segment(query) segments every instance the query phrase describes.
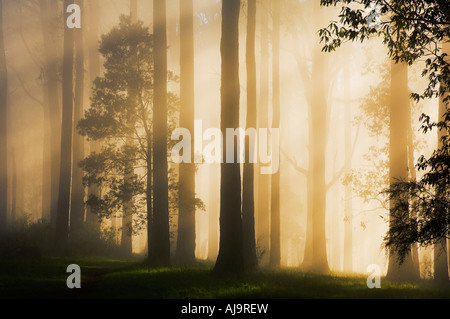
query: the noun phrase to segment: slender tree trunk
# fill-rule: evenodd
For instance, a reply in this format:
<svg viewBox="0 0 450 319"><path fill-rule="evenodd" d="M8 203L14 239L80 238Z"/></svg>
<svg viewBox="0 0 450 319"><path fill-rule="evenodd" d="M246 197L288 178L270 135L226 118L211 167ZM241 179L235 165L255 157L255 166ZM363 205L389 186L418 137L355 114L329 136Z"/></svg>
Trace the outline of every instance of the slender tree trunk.
<svg viewBox="0 0 450 319"><path fill-rule="evenodd" d="M448 262L448 256L447 239L443 238L444 239L440 239L438 243L434 245L434 279L439 282L445 283L449 281ZM442 102L445 97L442 97L439 102L439 120L442 120L444 115L447 110L446 103ZM449 133L444 130L438 130L438 147L439 149L443 147L442 138ZM443 52L449 54L450 54L450 44L448 43L449 38L445 38L447 42L443 41ZM450 63L450 60L447 56L447 58Z"/></svg>
<svg viewBox="0 0 450 319"><path fill-rule="evenodd" d="M154 101L153 105L154 111L154 140L153 153L154 177L153 216L153 233L151 237L150 253L149 258L152 265L159 266L168 266L170 263L170 244L169 221L168 192L168 173L167 150L167 135L168 131L167 124L168 117L167 104L167 44L166 11L166 4L165 0L154 0L153 5L154 55Z"/></svg>
<svg viewBox="0 0 450 319"><path fill-rule="evenodd" d="M70 225L71 232L75 232L80 230L84 223L85 209L84 200L85 202L85 188L82 181L83 177L83 170L79 166L80 161L84 159L84 138L77 133L76 126L83 117L84 115L84 107L83 103L84 97L84 78L85 74L84 67L84 54L82 29L77 29L75 32L75 46L76 50L75 63L75 78L76 76L74 103L74 121L73 144L72 186L71 204ZM83 0L77 0L82 12L84 8Z"/></svg>
<svg viewBox="0 0 450 319"><path fill-rule="evenodd" d="M126 254L131 254L133 250L133 198L132 194L127 194L127 198L124 200L122 216L121 243L121 247L122 251ZM130 0L130 11L131 23L134 24L138 22L138 11L137 0ZM130 163L126 163L124 170L124 179L125 185L130 185L134 171L134 169ZM137 102L137 96L136 98L137 90L133 87L129 87L130 102L131 106ZM133 147L134 143L134 139L131 137L127 137L125 142L128 147ZM131 128L135 126L135 122L129 121L128 126ZM137 49L133 47L130 49L134 52Z"/></svg>
<svg viewBox="0 0 450 319"><path fill-rule="evenodd" d="M268 118L269 84L269 37L268 22L269 16L267 11L268 7L268 0L261 0L261 4L262 4L260 12L261 20L261 47L260 82L260 92L258 116L259 123L258 124L259 128L269 128ZM260 265L267 265L269 261L270 239L270 175L259 175L258 182L258 205L256 229L256 237L259 250L265 253L260 261Z"/></svg>
<svg viewBox="0 0 450 319"><path fill-rule="evenodd" d="M7 81L7 76L6 59L4 39L3 10L3 2L0 0L0 236L6 233L7 227L7 200L8 196L7 187L7 92L8 88Z"/></svg>
<svg viewBox="0 0 450 319"><path fill-rule="evenodd" d="M403 64L396 64L393 60L391 63L391 97L390 120L389 172L390 183L394 183L399 179L408 180L408 163L407 142L408 120L409 104L410 106L408 86L408 73L407 66ZM389 263L387 277L392 280L414 280L419 278L413 266L411 252L407 255L403 263L400 265L396 254L392 250L389 254ZM391 211L395 204L391 199L390 206ZM390 222L392 222L394 217L390 215Z"/></svg>
<svg viewBox="0 0 450 319"><path fill-rule="evenodd" d="M50 221L51 202L51 169L52 171L51 162L51 128L51 119L52 115L50 110L47 92L48 92L48 82L46 78L43 87L44 102L43 109L43 150L42 175L42 213L41 218Z"/></svg>
<svg viewBox="0 0 450 319"><path fill-rule="evenodd" d="M234 163L225 163L221 164L221 182L220 235L219 252L214 270L217 272L227 272L238 273L244 271L243 248L243 233L241 213L241 186L240 165L238 162L239 155L235 142L234 145ZM239 69L239 26L240 0L228 0L222 2L222 33L221 52L222 60L221 107L221 130L224 137L226 133L227 128L235 128L239 127L239 114L240 92ZM223 143L223 154L226 155L226 143Z"/></svg>
<svg viewBox="0 0 450 319"><path fill-rule="evenodd" d="M187 129L191 132L191 145L194 145L194 60L194 15L193 0L180 0L180 37L181 41L180 80L180 97L181 101L180 118L180 126ZM191 153L191 163L181 163L179 167L179 207L178 230L176 258L180 263L190 263L195 261L195 200L195 172L194 155Z"/></svg>
<svg viewBox="0 0 450 319"><path fill-rule="evenodd" d="M61 135L61 154L60 177L58 203L58 209L56 219L56 246L63 251L67 249L69 230L70 199L71 191L71 176L72 154L73 111L73 67L74 45L74 30L67 27L64 18L64 45L63 68L63 109ZM64 8L67 8L74 1L68 0L64 0Z"/></svg>
<svg viewBox="0 0 450 319"><path fill-rule="evenodd" d="M89 64L89 82L90 86L96 78L100 75L100 53L98 52L99 32L99 22L101 14L99 3L99 0L88 0L87 22L89 27L89 31L86 38L88 46ZM88 205L86 213L86 223L94 227L94 229L100 230L100 224L98 216L92 210ZM96 141L89 141L90 153L99 153L101 150L100 142ZM93 196L100 197L100 190L98 185L90 185L88 188L88 196ZM112 216L113 223L116 222L116 216Z"/></svg>
<svg viewBox="0 0 450 319"><path fill-rule="evenodd" d="M353 272L353 214L352 199L353 195L351 182L345 186L344 193L344 214L345 218L344 223L344 272ZM350 87L351 89L349 66L346 66L344 72L344 86L346 103L345 110L345 142L346 166L346 174L350 172L352 166L351 149L352 134L351 130L352 124L351 96Z"/></svg>
<svg viewBox="0 0 450 319"><path fill-rule="evenodd" d="M279 129L280 125L280 63L279 59L280 47L280 1L276 0L273 0L273 41L272 45L273 51L273 123L272 128ZM272 175L271 184L271 221L270 244L270 265L273 267L279 267L281 258L280 225L280 169Z"/></svg>
<svg viewBox="0 0 450 319"><path fill-rule="evenodd" d="M256 268L258 263L256 253L255 233L254 198L254 171L255 167L254 163L250 163L250 151L255 145L250 146L250 141L246 142L246 148L245 153L248 158L245 162L243 175L243 205L242 209L243 227L244 253L245 269L252 270ZM257 122L257 97L255 43L256 15L256 0L248 0L248 7L247 35L246 50L247 80L247 128L256 128Z"/></svg>
<svg viewBox="0 0 450 319"><path fill-rule="evenodd" d="M414 157L414 142L413 125L411 119L411 114L412 110L409 104L408 112L407 125L407 142L408 162L408 166L409 176L411 180L416 181L417 176L416 171ZM419 253L417 244L411 244L411 255L412 259L413 267L416 273L420 274ZM417 217L415 216L411 216L412 218Z"/></svg>
<svg viewBox="0 0 450 319"><path fill-rule="evenodd" d="M175 74L179 74L180 70L180 58L182 58L180 44L181 38L181 19L183 18L182 13L184 0L169 0L167 4L170 9L168 13L168 28L167 32L168 36L168 69L175 73Z"/></svg>
<svg viewBox="0 0 450 319"><path fill-rule="evenodd" d="M217 185L219 185L219 174L217 165L213 164L210 164L209 195L209 204L207 208L208 213L209 217L208 240L208 259L212 261L217 259L218 252L219 224L219 198L217 189Z"/></svg>
<svg viewBox="0 0 450 319"><path fill-rule="evenodd" d="M40 0L40 13L44 47L45 65L46 87L46 101L47 99L50 115L50 160L49 165L51 170L50 175L51 183L48 195L50 199L50 210L49 217L52 224L54 225L56 220L58 200L59 184L61 145L61 111L58 88L58 55L54 37L52 35L54 32L51 23L57 19L57 6L53 4L49 5L48 0Z"/></svg>

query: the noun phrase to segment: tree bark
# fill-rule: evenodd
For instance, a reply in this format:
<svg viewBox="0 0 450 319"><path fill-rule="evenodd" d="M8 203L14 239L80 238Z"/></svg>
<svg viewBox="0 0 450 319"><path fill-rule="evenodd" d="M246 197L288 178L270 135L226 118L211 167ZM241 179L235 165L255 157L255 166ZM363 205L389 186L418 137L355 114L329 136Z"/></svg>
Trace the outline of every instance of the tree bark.
<svg viewBox="0 0 450 319"><path fill-rule="evenodd" d="M181 52L180 67L180 98L181 102L180 117L180 126L187 129L191 132L191 145L194 145L194 118L195 114L194 105L194 40L194 13L193 0L180 0L180 48ZM192 263L195 259L196 234L195 233L195 172L194 155L191 153L191 163L181 163L179 166L179 208L178 231L176 257L177 261L183 263Z"/></svg>
<svg viewBox="0 0 450 319"><path fill-rule="evenodd" d="M84 115L84 107L83 103L84 97L84 78L85 74L84 65L84 59L83 36L82 29L77 29L75 32L75 78L76 76L74 103L74 120L73 143L72 186L71 205L70 222L70 227L71 233L79 231L82 227L84 223L85 211L85 207L84 203L85 199L85 188L83 184L83 170L79 167L79 163L84 159L84 138L77 133L76 126L83 117ZM83 12L83 0L77 0L78 4Z"/></svg>
<svg viewBox="0 0 450 319"><path fill-rule="evenodd" d="M279 129L280 125L280 63L279 59L280 49L280 1L276 0L273 0L273 36L272 40L273 56L273 120L272 129ZM270 265L273 267L279 267L281 258L280 223L280 169L271 176L271 221L270 244Z"/></svg>
<svg viewBox="0 0 450 319"><path fill-rule="evenodd" d="M63 108L61 134L61 154L60 175L58 205L58 209L56 219L56 245L63 253L67 248L68 242L71 186L72 145L73 119L73 67L74 45L74 34L73 29L68 28L64 18L64 43L63 66L63 72L62 76L63 82ZM64 11L74 1L68 0L64 0Z"/></svg>
<svg viewBox="0 0 450 319"><path fill-rule="evenodd" d="M52 224L55 225L57 212L58 200L59 184L61 145L61 113L60 96L58 90L59 85L58 74L58 58L57 47L53 36L54 30L52 30L51 21L57 20L57 6L49 4L48 0L40 0L40 13L42 29L45 61L46 93L46 101L48 101L48 105L50 116L50 124L49 128L50 132L50 176L51 182L50 187L50 191L47 195L50 199L50 208L49 217Z"/></svg>
<svg viewBox="0 0 450 319"><path fill-rule="evenodd" d="M132 194L127 194L127 198L125 198L122 210L121 246L123 253L128 254L132 254L133 248L133 198ZM125 163L124 172L124 181L125 185L129 185L132 181L132 177L135 169L131 163ZM131 23L134 24L138 22L138 9L137 0L130 0L130 15ZM130 110L133 106L133 104L137 103L137 89L130 84L129 91ZM127 136L125 142L129 147L133 147L134 143L134 139L130 136ZM133 128L136 124L130 119L128 124L129 128ZM130 49L134 55L137 48L133 47ZM130 115L128 118L132 118Z"/></svg>
<svg viewBox="0 0 450 319"><path fill-rule="evenodd" d="M168 194L168 173L167 150L167 134L168 130L167 125L168 116L167 105L167 50L166 5L165 0L154 0L153 5L154 53L154 119L153 123L154 127L153 156L154 173L153 222L149 257L150 263L156 266L166 266L170 265L170 244Z"/></svg>
<svg viewBox="0 0 450 319"><path fill-rule="evenodd" d="M408 86L408 72L407 65L391 61L391 90L390 123L389 167L389 173L390 183L394 183L399 179L408 180L408 163L407 142L408 120L409 104L410 106ZM414 270L411 253L407 255L403 263L400 265L396 254L390 250L387 278L400 281L407 280L414 280L419 278L419 274ZM390 200L390 207L391 211L395 204L394 200ZM392 212L390 218L390 223L393 222Z"/></svg>
<svg viewBox="0 0 450 319"><path fill-rule="evenodd" d="M448 264L448 257L447 238L442 238L444 239L440 239L438 243L434 245L434 279L438 282L444 283L449 281ZM439 121L443 120L443 117L447 110L447 107L443 100L446 97L441 97L439 103ZM438 130L438 149L443 148L442 138L449 133L444 130ZM450 54L450 43L443 41L443 52L449 54ZM450 63L450 60L447 55L447 59ZM449 40L447 37L443 40Z"/></svg>
<svg viewBox="0 0 450 319"><path fill-rule="evenodd" d="M241 186L240 165L238 162L238 150L234 142L234 163L225 163L221 164L220 232L219 252L214 271L219 273L226 272L239 273L244 270L243 249L243 233L241 213ZM239 69L239 28L240 0L228 0L222 2L222 29L221 52L222 59L221 82L221 130L224 137L226 133L227 128L235 128L239 127L239 114L240 92ZM223 154L226 155L226 143L223 143Z"/></svg>
<svg viewBox="0 0 450 319"><path fill-rule="evenodd" d="M243 201L242 212L243 226L244 254L245 268L248 270L254 270L258 263L256 254L255 231L255 218L254 213L255 209L254 194L254 173L255 165L249 161L250 157L250 151L255 145L250 146L250 141L245 141L246 148L245 153L248 158L245 162L243 175ZM256 64L255 49L256 10L256 0L248 0L248 13L247 30L246 53L247 77L247 128L256 128L257 116Z"/></svg>
<svg viewBox="0 0 450 319"><path fill-rule="evenodd" d="M208 260L215 261L218 255L219 229L218 225L219 223L219 191L217 191L217 185L219 185L219 170L216 164L210 164L209 184L210 188L209 197L209 204L207 210L209 216L208 239Z"/></svg>
<svg viewBox="0 0 450 319"><path fill-rule="evenodd" d="M88 46L89 64L89 83L92 84L95 79L100 75L100 53L98 52L99 32L99 22L101 15L101 10L98 1L100 0L90 0L88 3L89 8L87 12L87 22L89 27L89 31L86 38ZM99 230L101 225L98 217L88 205L86 213L86 223L94 228L94 229ZM99 141L89 141L89 148L91 153L99 153L101 150L101 145ZM88 196L92 195L98 197L100 196L100 189L98 185L90 185L88 188ZM116 220L116 217L112 216L113 224Z"/></svg>
<svg viewBox="0 0 450 319"><path fill-rule="evenodd" d="M6 57L4 39L3 10L3 2L0 0L0 236L5 234L7 229L7 193L7 143L7 91L8 89L7 78Z"/></svg>
<svg viewBox="0 0 450 319"><path fill-rule="evenodd" d="M259 128L269 128L268 118L269 84L269 37L268 22L269 16L267 10L267 0L261 0L261 4L262 4L260 12L261 26L261 50L260 73L260 94L259 99L258 122ZM269 261L270 241L270 175L258 175L258 210L256 214L256 236L258 249L263 255L261 256L260 265L267 265Z"/></svg>
<svg viewBox="0 0 450 319"><path fill-rule="evenodd" d="M344 272L353 272L353 224L352 187L351 182L345 186L344 193L344 214L345 218L344 225ZM344 72L344 91L346 101L345 112L345 138L346 170L346 174L350 173L352 165L351 149L352 133L351 135L352 119L351 104L350 77L349 66L346 66Z"/></svg>

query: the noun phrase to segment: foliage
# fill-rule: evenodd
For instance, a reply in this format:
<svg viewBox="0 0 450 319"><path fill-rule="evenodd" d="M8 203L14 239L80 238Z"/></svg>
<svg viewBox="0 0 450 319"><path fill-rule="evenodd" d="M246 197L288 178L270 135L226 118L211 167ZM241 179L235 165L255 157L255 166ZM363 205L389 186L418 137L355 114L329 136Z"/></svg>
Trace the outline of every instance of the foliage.
<svg viewBox="0 0 450 319"><path fill-rule="evenodd" d="M84 119L79 122L78 127L81 134L92 140L100 141L103 145L101 152L91 154L80 164L85 172L84 182L88 185L98 185L101 190L100 196L90 196L87 203L100 218L110 218L124 212L123 206L127 205L134 216L133 225L127 225L128 229L138 232L146 227L146 206L147 198L151 198L152 189L148 189L148 178L152 179L152 171L148 169L152 162L152 148L153 130L152 126L153 106L153 37L141 21L132 25L130 17L122 16L118 25L102 37L99 50L105 60L105 74L94 81L93 94L91 101L91 108L87 111ZM169 172L169 201L172 216L178 204L178 184L175 169L171 168ZM174 93L168 93L169 132L177 126L179 99ZM174 142L167 136L167 147L172 146ZM170 73L168 78L173 82L178 79Z"/></svg>
<svg viewBox="0 0 450 319"><path fill-rule="evenodd" d="M426 0L414 1L392 0L320 0L323 6L342 5L339 17L340 21L332 21L329 26L320 30L319 35L322 41L326 43L323 49L325 51L333 51L346 41L362 41L375 36L381 37L389 50L389 56L397 62L401 61L411 65L419 59L426 60L426 67L422 75L428 77L429 83L427 89L421 94L413 94L415 99L435 97L449 91L448 85L450 78L450 65L445 60L446 55L441 51L443 41L448 42L450 37L450 8L447 0ZM439 87L439 83L447 84Z"/></svg>
<svg viewBox="0 0 450 319"><path fill-rule="evenodd" d="M393 218L391 222L390 230L385 238L386 246L398 252L401 261L407 252L406 248L415 242L423 246L428 246L434 244L442 238L449 238L450 208L450 173L449 169L450 165L450 156L449 137L447 134L442 138L443 146L434 152L432 156L428 159L421 157L417 165L419 169L426 172L420 181L399 181L390 186L386 193L388 193L391 199L395 199L396 204L392 210ZM410 197L410 201L406 200L406 196ZM448 118L445 123L450 123ZM446 130L450 129L448 125Z"/></svg>
<svg viewBox="0 0 450 319"><path fill-rule="evenodd" d="M421 157L417 164L418 169L424 173L420 181L406 181L402 180L392 184L386 192L394 204L391 208L390 229L385 238L386 247L397 252L402 261L414 242L425 246L435 243L439 238L448 238L449 208L449 175L450 153L449 142L450 114L448 106L450 99L450 65L447 55L442 49L443 43L450 42L450 7L447 0L422 0L418 1L384 0L321 0L321 4L327 6L342 4L339 23L333 20L328 27L319 31L320 39L325 42L324 51L333 51L345 41L364 40L373 36L381 37L389 50L390 57L397 62L403 62L410 65L419 60L425 60L425 68L421 74L428 79L428 85L423 94L413 93L412 97L417 101L425 98L440 97L446 105L445 115L436 123L431 122L429 116L422 115L424 133L436 129L444 131L440 146L430 158Z"/></svg>

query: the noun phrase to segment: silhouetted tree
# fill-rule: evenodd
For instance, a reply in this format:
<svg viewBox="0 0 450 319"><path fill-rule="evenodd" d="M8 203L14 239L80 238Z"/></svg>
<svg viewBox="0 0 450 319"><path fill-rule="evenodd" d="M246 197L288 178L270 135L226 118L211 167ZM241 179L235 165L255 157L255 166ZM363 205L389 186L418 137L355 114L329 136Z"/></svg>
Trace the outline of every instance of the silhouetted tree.
<svg viewBox="0 0 450 319"><path fill-rule="evenodd" d="M39 0L41 24L42 33L43 37L44 67L43 71L45 84L44 83L46 97L44 99L48 104L48 110L50 118L49 132L50 136L50 143L49 147L50 157L50 161L48 164L50 167L50 192L44 195L50 197L50 210L49 215L51 223L54 225L56 221L57 209L58 201L59 183L61 147L61 105L59 89L59 59L57 51L56 38L54 27L58 16L58 5L50 4L48 0Z"/></svg>
<svg viewBox="0 0 450 319"><path fill-rule="evenodd" d="M434 279L439 282L448 282L449 278L448 265L448 258L447 254L448 238L442 236L434 246ZM444 146L444 141L447 137L449 131L443 128L442 128L438 130L438 149L443 149L445 145ZM439 101L439 106L438 119L444 119L445 115L447 111L447 104L448 103L444 102L445 96L442 96ZM447 54L447 61L450 61L449 55L450 53L450 45L449 38L444 38L443 43L443 53ZM438 193L442 191L445 195L445 186L437 189ZM446 221L447 226L450 222Z"/></svg>
<svg viewBox="0 0 450 319"><path fill-rule="evenodd" d="M153 210L152 230L151 237L149 243L149 257L150 263L156 266L166 266L170 264L170 244L169 221L168 184L167 137L167 123L168 119L167 110L167 79L168 75L167 64L167 48L166 5L165 0L154 0L153 5L154 61L154 86L153 105L154 109L153 134L153 155L154 179Z"/></svg>
<svg viewBox="0 0 450 319"><path fill-rule="evenodd" d="M269 0L260 0L260 30L261 34L260 41L261 50L260 71L259 103L258 114L258 126L261 128L269 128L269 109L268 105L269 99L269 69L270 65L269 56L269 27L267 22L269 19L269 14L267 10L269 9ZM256 234L257 244L262 256L261 264L267 264L269 259L270 239L270 175L264 174L258 175L258 202L256 216L257 216L256 227Z"/></svg>
<svg viewBox="0 0 450 319"><path fill-rule="evenodd" d="M241 213L241 182L240 165L238 162L239 155L235 142L234 145L234 163L221 163L220 234L219 253L214 270L217 272L229 272L238 273L244 271L243 248L243 233ZM221 89L221 130L224 137L226 133L227 128L235 128L239 127L240 84L239 77L239 28L240 0L228 0L222 2L222 40L221 45L222 67L221 74L222 78ZM223 154L226 154L226 143L223 143Z"/></svg>
<svg viewBox="0 0 450 319"><path fill-rule="evenodd" d="M254 185L254 173L255 165L250 162L250 149L253 149L254 145L251 148L250 141L245 141L245 153L248 158L245 162L243 176L243 198L242 213L244 249L244 259L247 270L252 270L256 268L258 264L256 253L255 232L255 215L254 202L255 198ZM257 94L256 71L255 42L256 17L257 5L256 0L248 0L246 55L247 77L247 128L256 128L257 122Z"/></svg>
<svg viewBox="0 0 450 319"><path fill-rule="evenodd" d="M62 125L61 130L61 152L60 175L58 202L58 209L56 219L56 244L58 248L64 250L67 248L69 231L70 200L71 186L72 144L73 116L73 79L74 35L74 30L68 27L64 18L64 43L63 66L63 72L62 76L63 84L62 92L63 102ZM64 0L64 11L74 1L68 0Z"/></svg>
<svg viewBox="0 0 450 319"><path fill-rule="evenodd" d="M273 35L272 39L273 59L273 84L273 121L272 128L279 129L280 125L280 57L279 59L280 51L280 2L275 0L273 2ZM280 220L280 169L271 176L271 222L270 245L270 265L277 268L280 264L281 255Z"/></svg>
<svg viewBox="0 0 450 319"><path fill-rule="evenodd" d="M7 92L8 88L7 81L7 75L6 60L4 38L3 7L3 2L0 2L0 235L2 235L6 232L7 218Z"/></svg>
<svg viewBox="0 0 450 319"><path fill-rule="evenodd" d="M437 123L431 123L429 116L423 115L425 133L432 128L447 129L450 118L447 93L450 89L450 65L446 59L446 53L441 48L441 42L447 42L450 35L450 11L447 1L370 1L366 0L362 1L322 0L321 4L326 6L342 4L340 22L331 22L328 27L319 31L321 39L326 42L324 51L333 51L345 41L364 40L373 36L381 37L388 48L390 57L396 62L411 64L420 59L426 59L425 67L422 75L428 79L428 87L421 93L413 93L412 97L417 101L421 99L441 96L446 106L445 111ZM428 159L421 157L418 163L419 169L428 171L419 182L403 180L392 182L388 191L392 205L389 231L385 239L387 247L396 253L401 261L410 254L411 244L418 243L429 245L435 242L436 238L442 238L447 232L446 214L445 201L440 195L446 196L448 173L445 169L448 160L446 138L443 138L439 149ZM355 8L350 6L359 2ZM438 195L432 195L437 190Z"/></svg>
<svg viewBox="0 0 450 319"><path fill-rule="evenodd" d="M85 188L83 184L83 171L79 164L84 157L84 139L76 130L76 126L74 126L73 139L73 154L72 177L72 186L70 216L70 231L73 232L79 231L82 227L84 223L85 209ZM78 123L84 115L84 83L85 71L84 64L85 60L84 55L83 28L75 30L74 40L75 42L75 78L74 101L74 123ZM83 0L78 0L78 4L83 12Z"/></svg>
<svg viewBox="0 0 450 319"><path fill-rule="evenodd" d="M181 104L180 113L180 127L188 129L191 133L191 145L194 145L194 83L194 17L193 0L180 0L180 48L181 52L180 69L180 100ZM179 167L179 205L178 232L176 253L176 257L179 262L188 263L195 261L195 173L194 154L191 152L191 163L181 163Z"/></svg>
<svg viewBox="0 0 450 319"><path fill-rule="evenodd" d="M390 130L389 137L389 181L391 185L398 180L404 180L408 179L408 164L407 139L409 113L408 67L402 63L396 63L391 61L391 83L389 117L389 126ZM403 263L399 265L399 259L394 249L389 251L389 263L387 275L388 278L399 280L411 280L418 279L419 275L418 270L414 269L410 248L408 253L406 253L403 259ZM394 220L397 216L394 212L396 205L409 205L409 197L405 193L405 197L397 199L390 198L390 223L396 224L398 222Z"/></svg>
<svg viewBox="0 0 450 319"><path fill-rule="evenodd" d="M87 3L88 6L86 23L89 30L86 35L86 41L88 49L89 73L89 83L93 83L96 78L100 75L100 59L101 55L99 51L99 42L100 38L99 33L99 24L101 13L101 8L99 4L99 0L92 0ZM98 217L92 210L90 206L87 206L86 211L86 223L99 230L101 225ZM88 185L88 199L91 195L96 197L100 197L100 189L96 183ZM89 143L89 147L90 153L99 153L101 150L100 142L92 139ZM113 223L114 225L116 221L116 217L112 217ZM91 94L93 90L89 89L89 94Z"/></svg>

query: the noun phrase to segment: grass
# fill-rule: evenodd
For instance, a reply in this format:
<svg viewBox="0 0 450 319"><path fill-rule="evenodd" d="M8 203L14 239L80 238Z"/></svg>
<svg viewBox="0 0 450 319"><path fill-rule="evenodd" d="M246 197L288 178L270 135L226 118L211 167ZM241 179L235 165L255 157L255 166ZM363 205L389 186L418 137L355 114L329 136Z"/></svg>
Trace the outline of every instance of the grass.
<svg viewBox="0 0 450 319"><path fill-rule="evenodd" d="M142 262L135 260L118 260L103 258L51 258L47 257L40 260L4 260L0 262L0 298L25 299L45 299L49 298L68 299L76 298L89 299L252 299L379 299L387 298L405 299L450 298L450 285L445 287L439 286L430 281L421 281L417 283L393 283L382 279L381 289L367 289L365 276L345 276L341 274L322 275L302 272L295 269L283 269L275 270L263 269L251 274L239 276L218 276L211 272L212 264L203 263L187 268L178 268L149 269ZM81 268L82 288L70 290L66 286L67 273L66 269L69 264L78 264Z"/></svg>

